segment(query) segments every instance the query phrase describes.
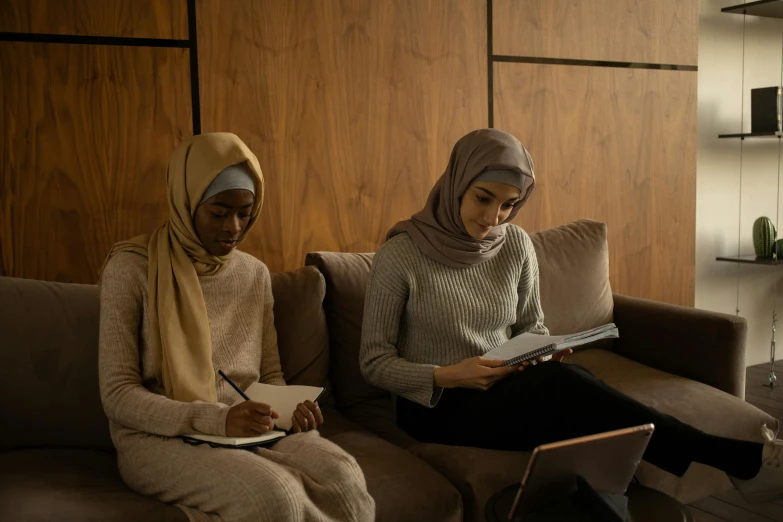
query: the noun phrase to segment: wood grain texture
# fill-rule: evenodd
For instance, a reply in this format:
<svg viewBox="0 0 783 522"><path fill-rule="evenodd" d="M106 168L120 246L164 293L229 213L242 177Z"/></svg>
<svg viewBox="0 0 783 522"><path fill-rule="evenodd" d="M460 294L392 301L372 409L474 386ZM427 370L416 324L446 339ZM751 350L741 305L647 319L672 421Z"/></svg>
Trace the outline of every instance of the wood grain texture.
<svg viewBox="0 0 783 522"><path fill-rule="evenodd" d="M260 258L275 272L302 266L306 252L321 250L361 252L377 250L389 228L421 208L434 182L445 169L453 143L468 131L487 126L486 6L484 0L404 0L396 1L342 0L338 1L240 0L232 2L199 1L197 7L203 131L235 131L258 156L267 181L267 197L261 219L243 248Z"/></svg>
<svg viewBox="0 0 783 522"><path fill-rule="evenodd" d="M149 38L188 39L187 14L187 0L1 0L0 5L0 31L13 32L79 35L90 36L144 37Z"/></svg>
<svg viewBox="0 0 783 522"><path fill-rule="evenodd" d="M697 65L699 0L493 0L493 54L500 55L674 64L685 65Z"/></svg>
<svg viewBox="0 0 783 522"><path fill-rule="evenodd" d="M516 219L529 232L560 225L582 218L591 218L608 223L611 285L614 292L672 303L692 306L694 301L695 250L696 110L697 72L506 63L494 65L495 126L516 135L529 150L536 165L537 190Z"/></svg>
<svg viewBox="0 0 783 522"><path fill-rule="evenodd" d="M168 157L183 136L191 134L191 112L187 50L0 42L0 103L4 115L0 141L0 275L92 284L113 242L154 230L169 215L165 197L165 173Z"/></svg>

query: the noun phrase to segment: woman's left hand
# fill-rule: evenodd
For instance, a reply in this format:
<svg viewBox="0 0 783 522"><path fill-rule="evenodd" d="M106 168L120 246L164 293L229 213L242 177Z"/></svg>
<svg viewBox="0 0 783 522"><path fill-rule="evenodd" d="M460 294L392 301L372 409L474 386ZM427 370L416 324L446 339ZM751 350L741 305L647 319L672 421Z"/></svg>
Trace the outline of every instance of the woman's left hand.
<svg viewBox="0 0 783 522"><path fill-rule="evenodd" d="M553 354L549 360L545 361L543 355L542 357L538 357L535 363L531 363L531 361L524 361L518 366L519 371L523 371L524 369L532 364L555 361L553 362L561 362L563 358L573 353L572 349L569 348L564 350L559 351Z"/></svg>
<svg viewBox="0 0 783 522"><path fill-rule="evenodd" d="M298 404L293 416L292 417L292 432L297 433L309 431L317 428L324 423L323 415L317 403L308 400L303 403Z"/></svg>

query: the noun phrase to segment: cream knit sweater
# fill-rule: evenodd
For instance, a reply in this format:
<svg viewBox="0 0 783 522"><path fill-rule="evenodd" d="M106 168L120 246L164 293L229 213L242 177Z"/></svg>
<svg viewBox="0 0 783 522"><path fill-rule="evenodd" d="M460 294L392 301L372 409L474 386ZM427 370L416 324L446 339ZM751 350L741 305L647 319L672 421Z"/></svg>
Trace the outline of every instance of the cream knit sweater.
<svg viewBox="0 0 783 522"><path fill-rule="evenodd" d="M136 492L177 506L194 522L274 520L284 522L368 522L374 519L375 503L367 491L363 473L353 457L314 431L287 436L272 446L243 450L191 446L175 436L195 432L223 436L229 406L242 399L221 377L216 378L218 403L174 401L162 395L152 371L153 355L150 350L147 302L147 259L134 253L120 252L111 258L102 275L99 357L100 388L103 405L110 422L111 435L118 452L118 468L126 484ZM208 317L213 350L212 359L215 370L222 370L243 389L256 381L284 386L274 325L271 280L266 266L250 255L237 251L217 275L199 277Z"/></svg>
<svg viewBox="0 0 783 522"><path fill-rule="evenodd" d="M175 401L162 396L154 376L148 331L147 260L138 254L121 252L111 258L102 275L99 368L102 403L110 421L135 430L169 437L196 432L212 435L224 435L227 410L241 398L221 377L216 377L218 404L212 404L196 401L191 403ZM255 382L284 385L277 347L273 313L273 301L270 278L265 265L250 255L238 251L219 274L199 277L206 305L213 347L212 359L215 370L221 370L243 389Z"/></svg>

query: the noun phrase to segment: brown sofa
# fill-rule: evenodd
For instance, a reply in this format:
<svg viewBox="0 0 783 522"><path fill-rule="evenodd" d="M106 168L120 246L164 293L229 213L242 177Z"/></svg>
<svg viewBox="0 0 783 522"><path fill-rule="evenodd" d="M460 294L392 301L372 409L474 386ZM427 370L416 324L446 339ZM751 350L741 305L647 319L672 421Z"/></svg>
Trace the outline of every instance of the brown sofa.
<svg viewBox="0 0 783 522"><path fill-rule="evenodd" d="M96 286L0 278L0 395L0 521L185 521L180 510L132 493L122 484L98 393L97 364L98 303ZM326 421L321 434L353 454L363 469L381 521L436 521L483 520L483 504L496 489L518 480L528 454L420 444L396 428L389 394L367 384L360 376L357 359L364 291L372 255L366 254L315 253L308 256L309 267L273 275L276 324L284 373L289 383L325 385L331 394L324 401ZM613 319L621 330L621 340L581 350L572 357L608 382L647 403L715 433L756 441L759 424L775 420L743 401L745 321L740 318L612 295L608 281L608 255L605 227L599 223L584 221L532 235L539 256L542 301L548 326L554 333L584 328ZM638 472L642 482L688 501L730 486L724 474L696 464L681 481L646 464Z"/></svg>

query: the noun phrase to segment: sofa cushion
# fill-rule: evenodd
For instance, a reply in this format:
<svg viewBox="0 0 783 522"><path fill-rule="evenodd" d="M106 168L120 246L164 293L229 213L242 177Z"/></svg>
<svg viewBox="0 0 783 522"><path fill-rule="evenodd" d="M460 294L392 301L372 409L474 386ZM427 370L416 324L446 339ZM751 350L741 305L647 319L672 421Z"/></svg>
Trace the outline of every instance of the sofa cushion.
<svg viewBox="0 0 783 522"><path fill-rule="evenodd" d="M725 437L751 441L761 442L760 428L764 423L777 430L778 421L766 413L739 398L707 385L646 366L606 350L588 349L576 353L566 359L569 363L580 364L611 386L645 404L708 433ZM731 487L726 475L718 470L696 463L691 466L686 474L680 479L643 461L636 474L643 484L668 494L686 503Z"/></svg>
<svg viewBox="0 0 783 522"><path fill-rule="evenodd" d="M0 416L0 449L49 446L113 449L107 422L100 400L98 377L98 341L99 303L97 286L59 283L0 277L0 331L5 332L0 338L0 394L5 397L25 397L24 401L6 401ZM328 337L322 304L325 288L323 276L314 267L306 267L293 272L271 274L275 306L275 322L284 374L288 383L327 387L327 393L321 402L328 403Z"/></svg>
<svg viewBox="0 0 783 522"><path fill-rule="evenodd" d="M364 379L358 366L365 291L373 254L317 252L306 255L306 264L316 266L325 277L327 290L324 303L329 333L331 358L330 375L334 393L340 407L344 407L381 397L389 397L388 392L368 384Z"/></svg>
<svg viewBox="0 0 783 522"><path fill-rule="evenodd" d="M566 334L586 330L612 321L613 301L609 280L609 263L606 225L597 221L581 220L570 224L540 231L530 235L536 251L540 276L540 296L545 318L545 324L552 334Z"/></svg>
<svg viewBox="0 0 783 522"><path fill-rule="evenodd" d="M346 429L329 435L322 429L322 434L353 456L363 470L369 492L376 502L376 513L375 520L379 522L390 522L416 520L459 522L463 520L462 500L460 494L450 482L427 463L409 452L363 429L353 430Z"/></svg>
<svg viewBox="0 0 783 522"><path fill-rule="evenodd" d="M427 462L449 480L461 494L463 501L466 521L483 521L486 503L498 491L511 484L520 482L531 453L483 449L470 447L452 447L436 444L416 442L406 448L412 453Z"/></svg>
<svg viewBox="0 0 783 522"><path fill-rule="evenodd" d="M98 379L98 337L99 305L97 287L92 285L66 284L0 277L0 359L0 396L4 397L0 425L0 449L42 446L88 447L109 449L113 448L105 415L100 401Z"/></svg>
<svg viewBox="0 0 783 522"><path fill-rule="evenodd" d="M293 385L325 386L327 390L320 400L322 404L328 402L330 386L328 382L329 360L329 342L323 303L326 287L323 275L314 267L304 267L291 272L271 273L271 280L274 299L274 314L281 364L286 382Z"/></svg>
<svg viewBox="0 0 783 522"><path fill-rule="evenodd" d="M396 425L395 416L393 412L377 403L365 403L345 409L346 416L371 432L408 451L429 464L446 478L459 492L463 501L464 522L480 522L484 520L484 506L491 496L503 487L521 480L530 452L518 452L424 443L417 441Z"/></svg>
<svg viewBox="0 0 783 522"><path fill-rule="evenodd" d="M762 411L736 397L706 385L650 368L608 351L599 349L586 349L572 355L566 361L584 366L604 381L634 398L707 432L723 436L760 442L759 427L764 423L777 428L777 421ZM483 520L483 507L492 494L502 487L520 480L530 452L512 452L421 443L409 436L396 425L394 414L377 401L354 406L344 411L348 418L377 435L407 450L426 461L450 480L462 495L466 521ZM643 484L668 494L685 503L691 502L732 487L726 475L715 469L696 463L691 466L684 477L680 479L643 461L637 471L637 475Z"/></svg>
<svg viewBox="0 0 783 522"><path fill-rule="evenodd" d="M571 224L530 234L536 250L540 275L540 291L545 323L552 333L571 333L591 328L611 321L613 302L608 276L608 254L606 225L595 221L583 220ZM307 255L306 264L316 266L326 278L327 291L324 302L331 345L331 375L335 395L341 408L387 396L386 392L367 383L361 375L358 360L365 293L373 255L364 253L313 252Z"/></svg>
<svg viewBox="0 0 783 522"><path fill-rule="evenodd" d="M117 470L116 455L110 452L96 450L59 448L61 449L31 449L0 452L0 520L20 522L46 522L54 520L65 522L135 522L141 520L148 522L187 522L187 517L179 509L134 493L125 486Z"/></svg>

